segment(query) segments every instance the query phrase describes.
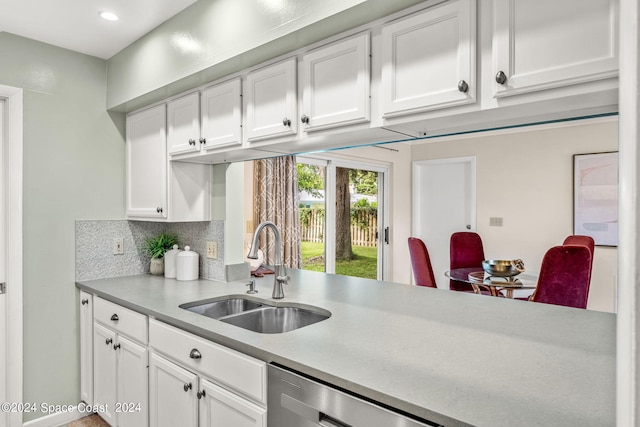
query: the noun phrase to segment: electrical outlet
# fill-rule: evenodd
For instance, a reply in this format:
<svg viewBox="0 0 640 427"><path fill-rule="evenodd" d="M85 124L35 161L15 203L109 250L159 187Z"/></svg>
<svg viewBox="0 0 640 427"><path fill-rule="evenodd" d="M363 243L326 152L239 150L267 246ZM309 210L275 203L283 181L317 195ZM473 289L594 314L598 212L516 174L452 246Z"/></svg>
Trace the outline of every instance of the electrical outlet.
<svg viewBox="0 0 640 427"><path fill-rule="evenodd" d="M213 241L207 241L206 244L206 257L210 259L217 259L218 256L217 251L217 242Z"/></svg>
<svg viewBox="0 0 640 427"><path fill-rule="evenodd" d="M123 238L114 238L113 243L113 254L116 255L123 255L124 253L124 243Z"/></svg>
<svg viewBox="0 0 640 427"><path fill-rule="evenodd" d="M490 221L489 225L492 226L502 227L503 225L503 218L501 217L489 217Z"/></svg>

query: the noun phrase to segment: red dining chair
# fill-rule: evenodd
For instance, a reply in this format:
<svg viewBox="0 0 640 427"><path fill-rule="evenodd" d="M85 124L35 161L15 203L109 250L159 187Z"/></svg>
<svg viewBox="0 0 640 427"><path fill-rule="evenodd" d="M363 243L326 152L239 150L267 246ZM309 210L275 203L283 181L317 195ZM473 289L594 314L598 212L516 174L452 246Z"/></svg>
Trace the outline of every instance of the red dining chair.
<svg viewBox="0 0 640 427"><path fill-rule="evenodd" d="M422 240L418 238L408 237L408 243L412 268L415 282L417 286L422 286L435 288L437 287L428 251Z"/></svg>
<svg viewBox="0 0 640 427"><path fill-rule="evenodd" d="M566 237L562 245L578 245L585 246L589 249L591 256L591 265L593 264L593 260L595 244L594 240L591 236L581 235L571 235Z"/></svg>
<svg viewBox="0 0 640 427"><path fill-rule="evenodd" d="M480 235L474 232L456 232L451 235L450 242L450 269L465 268L473 268L477 267L479 271L482 271L482 261L485 259L482 241ZM474 292L473 287L469 284L456 281L450 279L450 290L466 292Z"/></svg>
<svg viewBox="0 0 640 427"><path fill-rule="evenodd" d="M587 247L579 245L554 246L546 252L542 262L536 289L529 301L586 309L587 304L591 271L591 255Z"/></svg>

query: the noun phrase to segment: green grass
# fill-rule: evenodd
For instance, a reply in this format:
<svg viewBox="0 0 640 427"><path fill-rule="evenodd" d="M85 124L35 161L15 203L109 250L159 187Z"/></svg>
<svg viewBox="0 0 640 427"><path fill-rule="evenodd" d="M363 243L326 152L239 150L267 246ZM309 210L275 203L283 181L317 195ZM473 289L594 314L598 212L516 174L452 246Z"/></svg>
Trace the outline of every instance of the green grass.
<svg viewBox="0 0 640 427"><path fill-rule="evenodd" d="M336 273L349 276L377 279L377 247L369 247L353 246L354 259L349 261L336 261ZM319 271L323 272L325 268L324 257L324 243L301 242L302 262L304 270Z"/></svg>

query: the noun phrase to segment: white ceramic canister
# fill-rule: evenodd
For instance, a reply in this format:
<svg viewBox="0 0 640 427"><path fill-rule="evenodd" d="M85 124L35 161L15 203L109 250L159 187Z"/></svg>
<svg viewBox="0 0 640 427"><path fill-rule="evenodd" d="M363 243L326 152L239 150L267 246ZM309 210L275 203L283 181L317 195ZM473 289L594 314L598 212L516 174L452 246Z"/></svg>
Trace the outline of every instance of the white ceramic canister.
<svg viewBox="0 0 640 427"><path fill-rule="evenodd" d="M185 246L184 250L177 254L176 267L176 280L182 281L197 280L199 277L199 255L191 250L189 246Z"/></svg>
<svg viewBox="0 0 640 427"><path fill-rule="evenodd" d="M176 278L177 274L176 275L177 263L177 256L181 251L176 243L171 250L165 252L164 259L164 278Z"/></svg>

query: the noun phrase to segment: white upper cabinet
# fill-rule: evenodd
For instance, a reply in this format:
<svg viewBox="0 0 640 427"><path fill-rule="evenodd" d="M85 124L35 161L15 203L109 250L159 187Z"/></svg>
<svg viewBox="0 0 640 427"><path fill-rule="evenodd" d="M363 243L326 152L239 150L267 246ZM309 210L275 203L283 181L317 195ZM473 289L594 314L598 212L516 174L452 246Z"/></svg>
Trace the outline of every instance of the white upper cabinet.
<svg viewBox="0 0 640 427"><path fill-rule="evenodd" d="M167 140L168 154L174 154L199 151L200 147L199 139L200 137L200 94L196 92L168 102L167 112L168 130Z"/></svg>
<svg viewBox="0 0 640 427"><path fill-rule="evenodd" d="M535 0L494 0L493 59L495 79L494 86L494 97L500 97L594 81L617 76L618 65L617 6L615 0Z"/></svg>
<svg viewBox="0 0 640 427"><path fill-rule="evenodd" d="M251 142L271 138L293 135L297 134L297 83L296 72L297 62L295 57L258 70L248 74L245 82L244 97L246 104L246 118L245 125L246 139Z"/></svg>
<svg viewBox="0 0 640 427"><path fill-rule="evenodd" d="M384 118L475 102L476 84L476 2L472 0L453 0L430 8L382 27L382 59L381 90L382 111Z"/></svg>
<svg viewBox="0 0 640 427"><path fill-rule="evenodd" d="M140 112L129 115L126 122L127 134L126 147L127 171L127 217L131 219L142 218L166 219L168 213L167 202L167 165L166 142L166 108L163 104Z"/></svg>
<svg viewBox="0 0 640 427"><path fill-rule="evenodd" d="M301 69L303 93L302 112L300 119L306 132L311 131L370 121L370 37L369 32L325 46L310 52L302 57Z"/></svg>
<svg viewBox="0 0 640 427"><path fill-rule="evenodd" d="M239 77L205 89L201 92L201 110L202 116L200 145L202 150L204 151L233 146L240 146L242 142L241 125L242 127L241 104L241 83Z"/></svg>
<svg viewBox="0 0 640 427"><path fill-rule="evenodd" d="M167 154L166 121L166 105L162 104L127 116L126 162L127 182L127 218L137 220L180 222L197 221L207 221L211 219L211 166L203 164L192 164L176 162L169 162ZM182 127L176 126L177 133L185 133ZM184 114L180 113L173 116L174 119ZM187 120L175 120L186 124ZM174 111L187 111L179 108Z"/></svg>

